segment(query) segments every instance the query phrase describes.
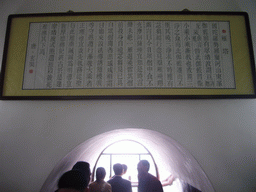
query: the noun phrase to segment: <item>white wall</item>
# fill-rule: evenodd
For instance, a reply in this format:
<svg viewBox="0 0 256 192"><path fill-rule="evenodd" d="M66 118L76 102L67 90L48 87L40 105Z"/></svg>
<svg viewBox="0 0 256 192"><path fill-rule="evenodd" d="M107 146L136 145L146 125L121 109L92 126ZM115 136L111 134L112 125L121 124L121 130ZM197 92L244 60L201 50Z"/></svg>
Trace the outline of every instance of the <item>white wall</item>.
<svg viewBox="0 0 256 192"><path fill-rule="evenodd" d="M252 191L256 189L255 165L256 153L256 100L233 100L174 100L120 101L116 100L106 101L0 101L0 191L39 191L45 180L55 165L69 152L79 144L96 135L110 130L126 128L144 128L158 131L173 138L189 151L197 160L211 181L216 191ZM213 0L197 0L193 1L185 0L173 1L169 0L126 1L106 1L100 0L96 1L38 0L0 0L0 17L1 21L0 36L0 53L2 58L6 22L8 14L43 12L64 12L69 10L78 11L165 11L176 11L187 8L193 11L248 11L252 25L255 21L255 1ZM256 25L252 26L253 42L256 46Z"/></svg>

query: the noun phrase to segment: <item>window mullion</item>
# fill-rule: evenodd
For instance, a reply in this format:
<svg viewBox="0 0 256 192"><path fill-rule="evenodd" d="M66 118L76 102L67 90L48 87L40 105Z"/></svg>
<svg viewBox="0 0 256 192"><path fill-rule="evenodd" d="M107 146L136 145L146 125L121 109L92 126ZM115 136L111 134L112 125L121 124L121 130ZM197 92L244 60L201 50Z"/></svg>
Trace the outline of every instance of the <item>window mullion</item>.
<svg viewBox="0 0 256 192"><path fill-rule="evenodd" d="M112 154L110 154L110 176L109 176L111 179L112 171Z"/></svg>

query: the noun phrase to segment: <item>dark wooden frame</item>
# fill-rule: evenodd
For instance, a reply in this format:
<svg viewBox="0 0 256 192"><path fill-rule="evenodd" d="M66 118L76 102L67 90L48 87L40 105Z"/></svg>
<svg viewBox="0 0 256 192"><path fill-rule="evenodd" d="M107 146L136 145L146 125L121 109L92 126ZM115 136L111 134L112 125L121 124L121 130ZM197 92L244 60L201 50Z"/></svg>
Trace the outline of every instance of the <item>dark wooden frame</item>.
<svg viewBox="0 0 256 192"><path fill-rule="evenodd" d="M65 13L56 13L34 14L23 14L9 15L8 20L5 41L3 57L2 66L2 70L0 80L0 99L3 100L67 100L74 99L72 100L83 99L208 99L241 98L256 98L256 89L255 66L255 62L253 52L253 48L248 14L244 12L92 12L81 12L77 13L71 12ZM9 42L10 38L12 38L10 34L12 22L12 18L37 17L44 17L75 16L88 16L107 15L134 15L138 16L143 15L178 15L183 16L192 15L215 16L240 16L244 17L246 29L247 41L248 46L249 54L251 77L253 93L219 94L192 94L168 95L156 95L158 94L150 95L137 94L131 95L86 95L73 96L64 95L52 96L36 95L38 96L30 95L25 96L19 95L10 95L6 96L4 92L5 81L5 77L7 65L7 58Z"/></svg>

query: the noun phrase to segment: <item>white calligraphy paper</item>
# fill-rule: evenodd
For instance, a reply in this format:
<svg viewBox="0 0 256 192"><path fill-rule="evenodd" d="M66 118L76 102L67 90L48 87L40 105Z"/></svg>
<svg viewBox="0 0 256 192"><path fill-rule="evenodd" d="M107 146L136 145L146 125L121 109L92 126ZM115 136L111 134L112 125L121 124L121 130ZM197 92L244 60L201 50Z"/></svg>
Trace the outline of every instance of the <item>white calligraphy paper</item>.
<svg viewBox="0 0 256 192"><path fill-rule="evenodd" d="M87 88L91 89L104 88L114 89L135 88L192 88L231 89L235 88L234 66L232 57L231 40L229 22L221 21L95 21L91 22L87 21L85 22L60 22L30 23L29 34L26 56L23 85L23 89L70 89Z"/></svg>

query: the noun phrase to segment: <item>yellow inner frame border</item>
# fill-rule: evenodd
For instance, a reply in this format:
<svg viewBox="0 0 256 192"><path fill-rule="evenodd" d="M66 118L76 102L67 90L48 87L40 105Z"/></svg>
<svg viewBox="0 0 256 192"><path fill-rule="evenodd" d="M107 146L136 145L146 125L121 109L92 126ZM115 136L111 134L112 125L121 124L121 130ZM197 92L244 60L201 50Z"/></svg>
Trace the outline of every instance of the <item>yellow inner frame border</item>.
<svg viewBox="0 0 256 192"><path fill-rule="evenodd" d="M44 16L19 17L13 18L11 23L9 44L7 53L3 92L2 96L83 96L131 96L133 95L147 96L188 95L254 95L254 88L249 48L246 27L246 22L243 15L172 15L150 15L106 15L102 15L90 15ZM161 89L155 88L137 89L87 89L58 89L36 90L22 90L23 75L25 66L26 53L29 31L29 24L32 22L51 22L84 21L111 21L109 20L116 21L122 20L126 21L130 20L134 21L139 20L159 20L163 21L167 20L186 21L229 21L230 23L231 43L233 55L236 89L197 89L179 88Z"/></svg>

